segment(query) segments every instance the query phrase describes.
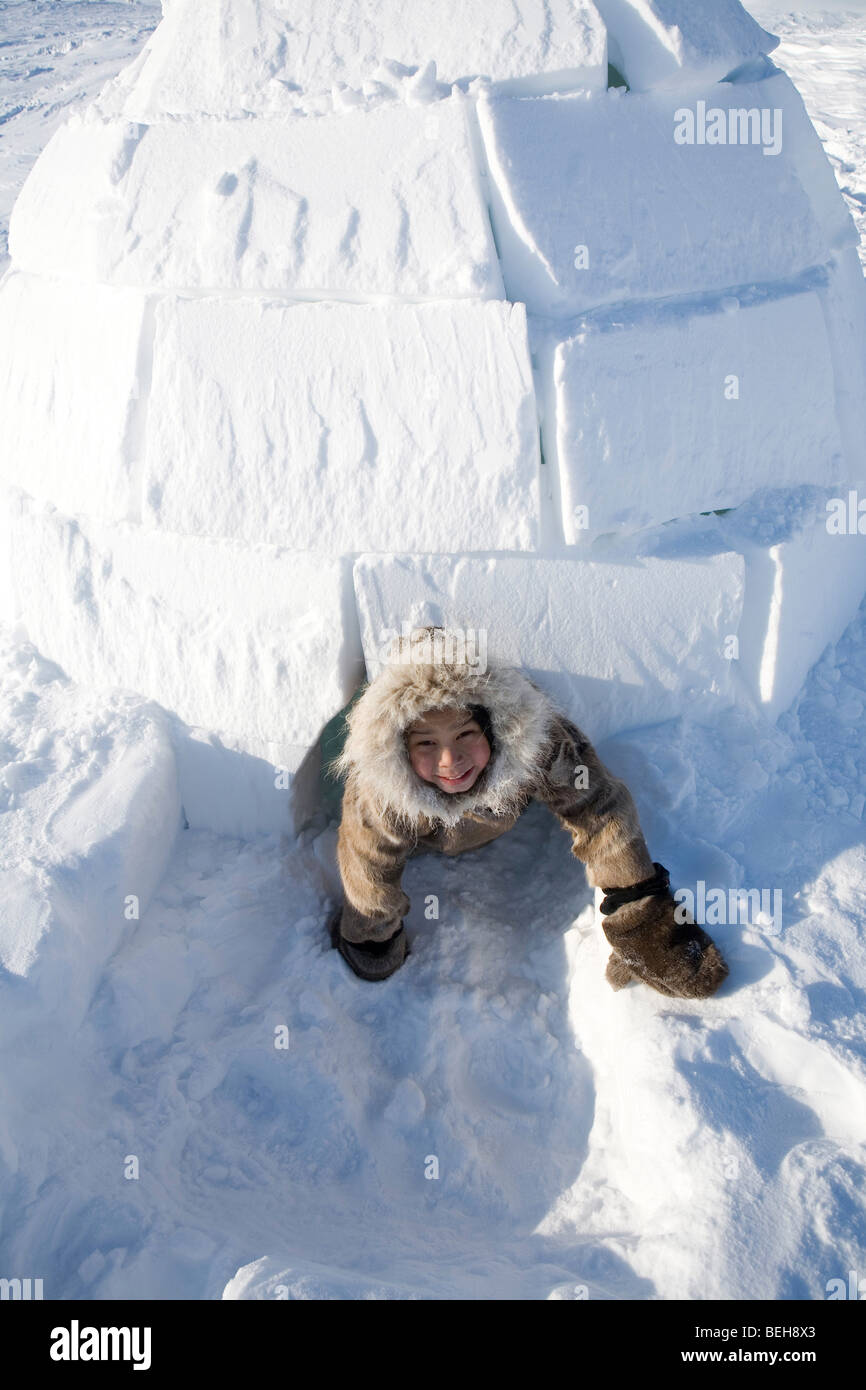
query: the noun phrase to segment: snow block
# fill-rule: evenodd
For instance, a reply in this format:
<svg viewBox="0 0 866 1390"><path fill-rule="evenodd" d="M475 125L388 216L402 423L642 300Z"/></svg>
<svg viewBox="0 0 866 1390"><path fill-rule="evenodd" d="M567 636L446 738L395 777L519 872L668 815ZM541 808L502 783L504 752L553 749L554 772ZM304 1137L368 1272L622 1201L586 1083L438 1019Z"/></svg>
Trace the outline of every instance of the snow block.
<svg viewBox="0 0 866 1390"><path fill-rule="evenodd" d="M460 95L429 108L396 106L317 119L176 121L154 126L76 116L57 131L40 155L16 202L10 226L10 250L17 267L90 281L164 288L289 290L321 296L505 297L467 125L466 100Z"/></svg>
<svg viewBox="0 0 866 1390"><path fill-rule="evenodd" d="M271 798L266 830L289 811L291 779L327 721L343 707L357 685L362 661L342 561L317 555L176 536L126 524L112 528L75 520L19 497L10 527L18 615L37 647L83 684L121 686L150 697L185 724L218 736L227 751L209 753L183 746L191 731L176 728L184 794L192 808L190 823L217 829L255 822L264 797L261 767L240 767L239 754L269 764L276 801ZM245 787L243 805L207 809L207 798L232 795L232 788ZM231 777L220 782L213 764L224 765L235 754ZM42 579L47 572L54 576L50 588Z"/></svg>
<svg viewBox="0 0 866 1390"><path fill-rule="evenodd" d="M26 1028L44 1029L47 1018L64 1038L81 1023L106 960L135 929L167 867L180 825L180 799L174 754L164 715L131 696L78 690L65 681L54 680L33 704L33 728L29 747L0 773L3 832L0 854L0 887L4 908L0 924L0 1015L4 1040Z"/></svg>
<svg viewBox="0 0 866 1390"><path fill-rule="evenodd" d="M3 434L0 482L25 487L29 493L74 511L83 511L113 521L128 516L135 469L137 407L140 390L139 355L145 315L145 297L131 290L57 283L12 271L4 278L0 291L0 411Z"/></svg>
<svg viewBox="0 0 866 1390"><path fill-rule="evenodd" d="M524 301L531 313L562 318L607 302L712 290L786 279L827 261L843 247L857 245L857 231L799 93L783 72L761 82L708 86L684 103L682 94L608 92L534 98L481 97L477 106L491 178L491 209L509 299ZM705 142L710 125L725 137L725 144ZM677 133L694 136L694 143L678 143Z"/></svg>
<svg viewBox="0 0 866 1390"><path fill-rule="evenodd" d="M730 660L725 656L725 639L738 631L743 593L743 561L740 555L726 554L702 561L646 559L622 562L512 557L463 560L458 566L439 556L361 556L355 565L354 575L368 675L372 679L383 666L393 635L430 622L462 630L470 660L483 669L486 659L521 667L547 691L593 740L688 713L705 718L733 700Z"/></svg>
<svg viewBox="0 0 866 1390"><path fill-rule="evenodd" d="M494 301L403 305L302 304L217 296L192 300L166 296L157 306L152 387L148 415L144 485L145 519L168 530L338 553L369 549L423 548L450 553L468 550L531 548L537 541L539 431L523 306Z"/></svg>
<svg viewBox="0 0 866 1390"><path fill-rule="evenodd" d="M254 754L249 740L214 735L205 730L183 727L174 731L183 810L188 827L249 840L256 835L295 832L319 809L319 744L296 746L271 742L260 746Z"/></svg>
<svg viewBox="0 0 866 1390"><path fill-rule="evenodd" d="M717 81L747 61L773 52L780 40L763 29L737 0L595 0L607 28L610 58L635 91L655 86L686 83L698 77Z"/></svg>
<svg viewBox="0 0 866 1390"><path fill-rule="evenodd" d="M809 672L829 644L836 642L856 615L866 588L866 487L844 492L790 532L788 537L765 550L757 547L746 549L746 583L738 668L753 698L770 720L775 720L797 698Z"/></svg>
<svg viewBox="0 0 866 1390"><path fill-rule="evenodd" d="M441 0L409 10L398 0L210 0L173 0L164 6L164 18L136 60L102 92L99 102L104 112L145 120L196 114L239 117L261 112L283 113L302 105L305 97L331 93L334 85L375 91L377 82L393 83L434 61L440 80L448 84L482 75L496 82L524 80L544 91L584 85L607 85L606 31L592 0L486 0L484 6L468 10L462 0Z"/></svg>
<svg viewBox="0 0 866 1390"><path fill-rule="evenodd" d="M736 506L762 487L835 484L849 476L835 410L833 361L819 295L806 290L777 298L764 294L672 301L585 316L574 335L561 343L547 338L541 350L548 396L543 428L546 459L557 459L565 540L574 545L604 531L631 531L694 513Z"/></svg>

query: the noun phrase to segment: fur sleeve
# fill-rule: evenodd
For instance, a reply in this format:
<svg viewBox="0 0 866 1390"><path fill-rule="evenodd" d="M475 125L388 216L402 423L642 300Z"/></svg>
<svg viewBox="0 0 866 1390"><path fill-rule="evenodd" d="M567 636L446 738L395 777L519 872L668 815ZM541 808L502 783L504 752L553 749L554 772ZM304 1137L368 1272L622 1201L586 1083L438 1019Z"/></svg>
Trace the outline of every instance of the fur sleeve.
<svg viewBox="0 0 866 1390"><path fill-rule="evenodd" d="M643 836L635 803L625 783L611 774L601 761L587 737L565 717L559 715L551 726L549 741L534 796L548 806L572 836L572 853L585 863L590 885L607 887L625 886L644 880L653 873L653 863Z"/></svg>
<svg viewBox="0 0 866 1390"><path fill-rule="evenodd" d="M337 857L346 900L341 927L345 939L357 941L383 939L389 936L409 909L410 903L401 886L402 871L416 844L414 833L386 814L380 812L359 793L355 778L350 776L344 793L342 818L338 834Z"/></svg>

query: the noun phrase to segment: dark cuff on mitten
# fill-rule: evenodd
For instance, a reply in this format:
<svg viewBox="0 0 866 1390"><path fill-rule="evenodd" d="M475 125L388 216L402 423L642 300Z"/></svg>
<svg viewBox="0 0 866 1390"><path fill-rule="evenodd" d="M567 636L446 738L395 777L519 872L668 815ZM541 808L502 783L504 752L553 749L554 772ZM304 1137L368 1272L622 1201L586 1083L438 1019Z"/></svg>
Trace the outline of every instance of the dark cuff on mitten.
<svg viewBox="0 0 866 1390"><path fill-rule="evenodd" d="M647 896L665 896L669 893L670 873L661 863L653 862L655 873L641 882L625 887L600 889L605 896L599 908L602 915L611 915L626 903L636 901Z"/></svg>

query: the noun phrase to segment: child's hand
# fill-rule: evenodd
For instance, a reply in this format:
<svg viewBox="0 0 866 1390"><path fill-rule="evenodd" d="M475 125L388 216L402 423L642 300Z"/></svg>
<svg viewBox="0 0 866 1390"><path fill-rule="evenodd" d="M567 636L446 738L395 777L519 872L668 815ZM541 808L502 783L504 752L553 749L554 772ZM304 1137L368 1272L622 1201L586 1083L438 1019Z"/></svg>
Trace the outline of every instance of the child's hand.
<svg viewBox="0 0 866 1390"><path fill-rule="evenodd" d="M614 989L621 989L633 977L664 994L673 997L700 998L713 994L729 974L728 967L709 935L699 926L690 921L680 923L675 918L676 903L672 895L654 896L623 904L612 914L602 919L605 934L614 949L607 966L606 977Z"/></svg>

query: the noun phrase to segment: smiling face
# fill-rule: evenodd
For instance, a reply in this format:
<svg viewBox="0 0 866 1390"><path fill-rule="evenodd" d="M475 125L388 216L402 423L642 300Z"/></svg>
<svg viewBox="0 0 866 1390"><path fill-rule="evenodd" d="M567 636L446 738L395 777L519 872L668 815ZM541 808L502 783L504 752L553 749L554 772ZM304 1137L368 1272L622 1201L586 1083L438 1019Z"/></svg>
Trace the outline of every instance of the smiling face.
<svg viewBox="0 0 866 1390"><path fill-rule="evenodd" d="M470 790L491 758L490 745L478 722L465 710L430 710L414 723L408 732L408 749L411 766L418 776L445 792L454 793Z"/></svg>

